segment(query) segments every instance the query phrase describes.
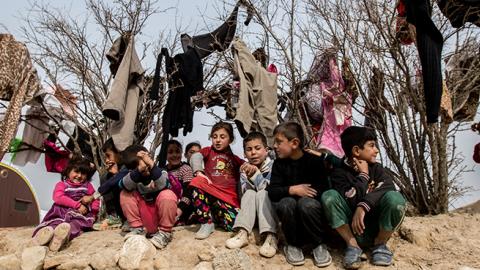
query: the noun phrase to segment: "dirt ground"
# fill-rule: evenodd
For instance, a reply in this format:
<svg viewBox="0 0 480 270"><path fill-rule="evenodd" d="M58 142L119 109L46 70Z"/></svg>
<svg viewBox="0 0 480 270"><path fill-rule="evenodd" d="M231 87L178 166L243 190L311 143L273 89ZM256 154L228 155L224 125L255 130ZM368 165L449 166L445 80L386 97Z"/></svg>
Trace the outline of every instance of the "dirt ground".
<svg viewBox="0 0 480 270"><path fill-rule="evenodd" d="M394 264L389 268L375 267L366 262L362 269L458 269L466 270L480 269L480 213L467 207L453 213L429 217L406 217L401 228L394 238L390 240L389 245L395 255ZM162 269L193 269L199 262L198 254L213 247L218 251L225 250L224 243L230 234L219 230L215 231L206 241L194 240L194 233L198 227L192 226L190 227L178 227L174 233L174 239L165 250L157 251L157 256L162 257ZM90 261L97 257L109 258L114 257L122 247L123 240L118 231L105 231L101 232L88 232L75 239L63 250L57 253L48 252L47 259L59 259L63 264L71 260L82 261L87 265L93 266ZM306 253L306 264L301 267L290 266L286 261L281 250L271 259L262 258L258 253L259 246L255 244L255 236L251 236L250 245L242 249L249 255L254 269L318 269L313 264L311 255ZM23 249L32 245L31 238L32 228L5 228L0 230L0 257L9 254L15 254L20 258ZM341 269L342 249L331 248L331 252L335 262L325 269Z"/></svg>

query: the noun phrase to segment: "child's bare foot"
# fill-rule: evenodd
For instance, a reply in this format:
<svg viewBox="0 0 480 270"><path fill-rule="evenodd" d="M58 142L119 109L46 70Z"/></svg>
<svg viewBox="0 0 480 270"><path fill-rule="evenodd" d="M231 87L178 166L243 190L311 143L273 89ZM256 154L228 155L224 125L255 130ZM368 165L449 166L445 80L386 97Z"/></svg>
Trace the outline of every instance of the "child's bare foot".
<svg viewBox="0 0 480 270"><path fill-rule="evenodd" d="M70 233L70 228L71 230L70 224L66 223L60 223L55 229L53 238L50 243L49 248L52 251L57 251L61 249L61 248L66 242L69 237Z"/></svg>
<svg viewBox="0 0 480 270"><path fill-rule="evenodd" d="M54 231L52 227L48 226L41 229L36 233L34 237L34 241L37 245L41 245L42 246L48 244L52 238L54 234Z"/></svg>

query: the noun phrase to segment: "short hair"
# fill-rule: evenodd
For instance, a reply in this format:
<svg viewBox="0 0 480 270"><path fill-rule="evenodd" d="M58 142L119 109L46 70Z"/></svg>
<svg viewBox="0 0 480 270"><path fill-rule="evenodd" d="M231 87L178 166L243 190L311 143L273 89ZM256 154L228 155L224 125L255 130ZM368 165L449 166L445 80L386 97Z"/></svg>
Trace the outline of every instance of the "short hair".
<svg viewBox="0 0 480 270"><path fill-rule="evenodd" d="M109 150L110 150L115 153L119 153L118 149L116 147L112 138L110 138L103 144L102 148L102 152L105 153Z"/></svg>
<svg viewBox="0 0 480 270"><path fill-rule="evenodd" d="M291 122L285 122L280 124L276 126L273 132L274 136L275 135L279 133L285 136L288 140L292 140L295 138L299 139L300 143L299 145L301 149L302 148L303 148L305 144L305 138L304 133L302 127L298 123L289 121Z"/></svg>
<svg viewBox="0 0 480 270"><path fill-rule="evenodd" d="M229 123L221 121L213 125L212 130L211 128L210 138L212 137L213 133L221 129L225 129L230 138L230 142L233 142L234 140L234 135L233 126Z"/></svg>
<svg viewBox="0 0 480 270"><path fill-rule="evenodd" d="M72 170L76 170L78 172L87 176L87 181L90 181L96 169L92 167L91 162L87 159L80 156L70 159L66 167L61 174L62 175L62 179L64 180L68 179L68 175Z"/></svg>
<svg viewBox="0 0 480 270"><path fill-rule="evenodd" d="M178 141L174 139L170 139L172 140L167 141L166 145L168 149L168 146L173 145L178 146L176 147L180 148L180 151L182 151L182 144Z"/></svg>
<svg viewBox="0 0 480 270"><path fill-rule="evenodd" d="M132 145L127 147L123 152L122 150L121 156L123 164L124 165L129 169L131 170L135 169L138 165L139 164L139 160L137 156L137 152L144 151L148 152L148 151L144 146L138 145Z"/></svg>
<svg viewBox="0 0 480 270"><path fill-rule="evenodd" d="M243 148L245 149L247 143L250 141L257 139L261 140L261 141L264 146L264 147L268 147L268 145L266 137L263 133L257 131L253 131L253 132L248 133L246 137L244 138L243 143Z"/></svg>
<svg viewBox="0 0 480 270"><path fill-rule="evenodd" d="M357 146L362 149L367 141L377 141L377 137L374 130L370 128L357 126L350 126L342 132L341 137L340 135L342 148L345 153L346 157L350 158L352 155L352 149Z"/></svg>
<svg viewBox="0 0 480 270"><path fill-rule="evenodd" d="M189 153L188 152L192 147L197 146L198 148L202 148L201 147L200 143L196 142L192 142L188 144L187 145L185 149L185 153Z"/></svg>

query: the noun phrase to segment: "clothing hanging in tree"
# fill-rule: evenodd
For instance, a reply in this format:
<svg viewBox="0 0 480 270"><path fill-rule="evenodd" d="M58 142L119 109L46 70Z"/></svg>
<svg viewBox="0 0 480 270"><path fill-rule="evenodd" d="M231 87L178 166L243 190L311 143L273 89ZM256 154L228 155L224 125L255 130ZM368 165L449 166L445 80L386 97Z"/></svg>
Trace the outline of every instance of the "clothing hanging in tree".
<svg viewBox="0 0 480 270"><path fill-rule="evenodd" d="M161 150L157 159L160 166L164 166L166 161L167 142L170 135L177 138L179 129L183 128L183 132L184 136L193 130L193 107L191 103L191 97L195 95L198 91L203 90L203 66L197 51L190 46L185 53L178 54L170 58L167 48L163 48L158 56L157 61L153 84L150 93L151 100L157 100L159 96L160 84L160 70L163 57L165 57L165 66L169 88L167 101L162 118L162 123L163 133Z"/></svg>
<svg viewBox="0 0 480 270"><path fill-rule="evenodd" d="M16 133L20 117L22 106L34 98L41 87L36 69L33 66L28 50L24 44L15 40L13 36L9 34L0 34L0 100L10 101L4 118L0 123L0 160L2 159Z"/></svg>
<svg viewBox="0 0 480 270"><path fill-rule="evenodd" d="M189 47L193 47L197 52L201 60L206 57L215 51L221 52L228 48L234 37L236 31L238 11L243 1L238 1L235 7L230 15L224 23L212 32L209 33L191 37L187 34L181 34L181 41L184 52L187 52ZM248 25L253 16L253 11L251 7L247 6L248 17L245 22L245 25Z"/></svg>
<svg viewBox="0 0 480 270"><path fill-rule="evenodd" d="M453 116L452 101L450 92L446 84L445 80L444 79L442 86L443 84L443 90L441 102L441 112L443 120L449 123L453 121Z"/></svg>
<svg viewBox="0 0 480 270"><path fill-rule="evenodd" d="M124 36L117 39L107 54L107 58L111 63L110 67L114 78L114 80L107 98L102 108L102 112L104 116L112 120L111 124L109 128L109 132L117 149L121 151L134 143L134 135L135 123L138 111L142 103L144 87L144 70L141 65L140 60L134 47L134 36L128 36L128 38ZM122 49L125 48L125 50L122 57ZM124 45L128 41L128 45Z"/></svg>
<svg viewBox="0 0 480 270"><path fill-rule="evenodd" d="M70 159L70 151L62 149L55 144L55 141L49 140L48 139L43 142L45 149L45 164L47 172L60 173L64 171L67 166ZM55 138L54 140L56 140L56 136Z"/></svg>
<svg viewBox="0 0 480 270"><path fill-rule="evenodd" d="M91 162L94 162L94 153L91 144L95 145L91 137L88 132L87 132L83 129L80 127L78 125L68 141L66 145L67 150L68 150L75 153L75 142L77 142L79 146L80 150L80 153ZM96 153L97 157L100 157L100 149L96 148Z"/></svg>
<svg viewBox="0 0 480 270"><path fill-rule="evenodd" d="M312 90L319 91L321 98L321 104L323 120L321 128L319 133L315 139L316 148L320 150L327 150L338 157L342 157L344 153L341 146L340 135L345 129L351 125L352 119L352 102L351 95L345 91L345 87L343 79L337 64L337 54L335 48L330 48L318 53L308 77L315 82Z"/></svg>
<svg viewBox="0 0 480 270"><path fill-rule="evenodd" d="M250 132L258 129L267 137L268 145L273 147L273 128L278 124L277 109L277 75L268 71L256 60L243 41L237 38L233 42L232 47L234 58L234 70L240 80L239 97L238 106L236 110L235 122L240 133L244 138Z"/></svg>
<svg viewBox="0 0 480 270"><path fill-rule="evenodd" d="M480 0L438 0L437 4L441 11L449 20L454 28L458 28L464 26L468 21L480 27Z"/></svg>
<svg viewBox="0 0 480 270"><path fill-rule="evenodd" d="M438 120L442 91L441 55L443 44L443 36L433 22L430 16L431 12L431 8L429 0L404 0L407 12L407 21L416 26L416 32L417 48L421 62L424 88L423 86L426 108L427 123L436 123Z"/></svg>
<svg viewBox="0 0 480 270"><path fill-rule="evenodd" d="M396 22L395 35L396 39L402 44L404 45L408 45L412 44L415 40L415 27L411 24L407 22L407 17L406 19L407 14L406 7L404 1L405 0L400 0L398 3L396 8L397 12Z"/></svg>
<svg viewBox="0 0 480 270"><path fill-rule="evenodd" d="M382 130L386 128L387 124L386 110L391 113L395 113L394 109L386 98L384 94L385 84L384 77L384 73L380 71L377 67L373 67L372 72L373 74L368 85L368 99L365 107L364 116L365 114L364 126L372 128L376 130Z"/></svg>

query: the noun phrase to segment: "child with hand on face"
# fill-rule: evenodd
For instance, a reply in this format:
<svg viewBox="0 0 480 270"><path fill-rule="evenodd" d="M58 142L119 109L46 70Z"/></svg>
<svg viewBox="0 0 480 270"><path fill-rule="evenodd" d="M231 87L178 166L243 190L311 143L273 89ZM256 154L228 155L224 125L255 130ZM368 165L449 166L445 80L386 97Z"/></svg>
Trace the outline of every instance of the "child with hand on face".
<svg viewBox="0 0 480 270"><path fill-rule="evenodd" d="M138 145L133 145L126 148L122 153L122 160L124 164L129 171L118 184L123 189L120 194L120 198L122 209L132 231L126 237L130 235L145 235L146 233L153 234L150 240L157 248L162 249L172 240L172 228L175 223L177 206L177 197L173 191L167 188L169 184L167 172L154 165L154 161L150 156L146 148Z"/></svg>
<svg viewBox="0 0 480 270"><path fill-rule="evenodd" d="M90 178L94 171L91 164L87 159L80 158L70 160L62 175L62 180L56 184L53 194L54 204L43 219L42 223L37 226L33 234L35 242L40 245L49 245L50 251L58 251L68 241L78 236L85 231L91 230L95 221L99 206L99 201L92 198L95 191L93 186L90 182Z"/></svg>

